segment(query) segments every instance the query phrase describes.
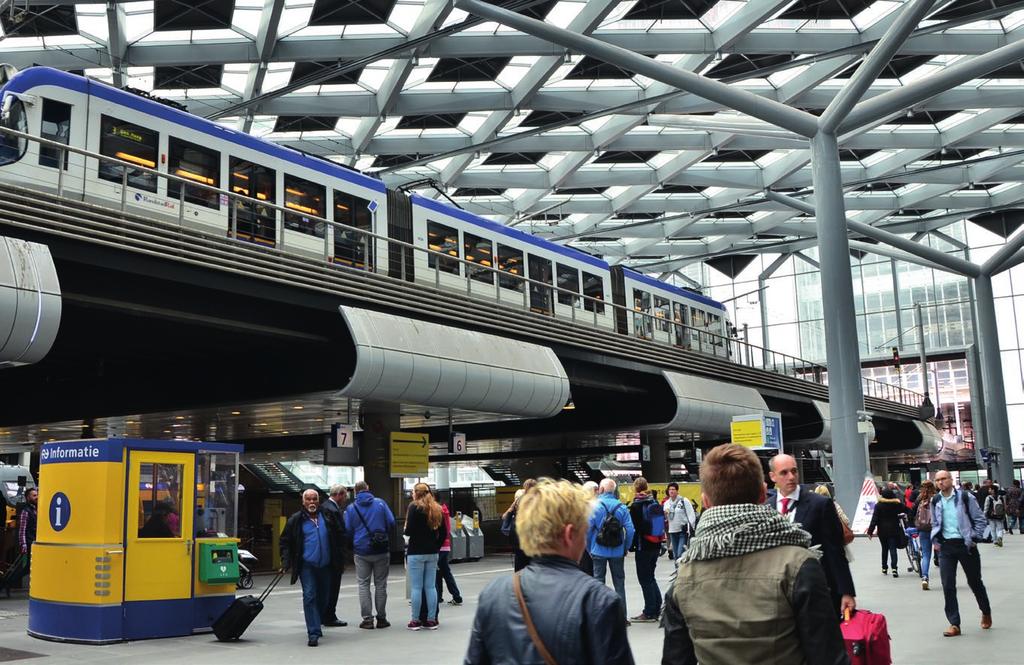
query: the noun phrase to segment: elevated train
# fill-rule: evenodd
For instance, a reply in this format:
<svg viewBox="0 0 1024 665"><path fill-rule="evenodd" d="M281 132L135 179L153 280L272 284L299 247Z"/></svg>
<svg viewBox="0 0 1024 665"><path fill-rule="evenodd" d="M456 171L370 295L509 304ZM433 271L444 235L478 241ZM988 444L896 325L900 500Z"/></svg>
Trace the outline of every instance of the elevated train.
<svg viewBox="0 0 1024 665"><path fill-rule="evenodd" d="M476 296L521 303L536 313L564 318L582 318L618 332L728 357L731 326L723 304L579 251L541 239L435 200L386 188L380 180L344 167L202 119L158 100L55 69L34 66L9 76L0 89L0 120L4 127L117 159L143 168L131 168L4 134L0 135L0 180L108 206L122 204L133 213L206 232L330 262L353 269L370 269L411 281L472 292ZM383 239L368 240L360 230L409 243L441 253L396 251ZM154 175L147 168L236 194L238 198ZM604 306L607 299L632 311ZM359 231L325 224L325 218Z"/></svg>

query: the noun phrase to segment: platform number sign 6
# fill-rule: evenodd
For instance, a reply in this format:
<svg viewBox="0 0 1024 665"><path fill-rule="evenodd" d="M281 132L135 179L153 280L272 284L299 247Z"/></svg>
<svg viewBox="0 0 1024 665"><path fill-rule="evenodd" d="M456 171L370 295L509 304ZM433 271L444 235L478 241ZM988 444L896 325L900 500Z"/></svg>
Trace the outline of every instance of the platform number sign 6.
<svg viewBox="0 0 1024 665"><path fill-rule="evenodd" d="M452 432L449 447L449 454L460 454L466 452L466 436L464 433Z"/></svg>

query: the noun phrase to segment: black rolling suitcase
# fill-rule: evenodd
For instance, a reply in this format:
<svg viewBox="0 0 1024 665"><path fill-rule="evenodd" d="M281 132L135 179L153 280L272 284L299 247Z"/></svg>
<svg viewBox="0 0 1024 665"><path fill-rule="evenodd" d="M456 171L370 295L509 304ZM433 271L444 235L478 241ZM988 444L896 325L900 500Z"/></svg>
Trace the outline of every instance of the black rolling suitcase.
<svg viewBox="0 0 1024 665"><path fill-rule="evenodd" d="M239 639L244 632L264 607L263 602L282 578L285 573L278 573L259 597L248 595L235 599L222 615L215 620L212 627L215 635L219 641L229 641Z"/></svg>

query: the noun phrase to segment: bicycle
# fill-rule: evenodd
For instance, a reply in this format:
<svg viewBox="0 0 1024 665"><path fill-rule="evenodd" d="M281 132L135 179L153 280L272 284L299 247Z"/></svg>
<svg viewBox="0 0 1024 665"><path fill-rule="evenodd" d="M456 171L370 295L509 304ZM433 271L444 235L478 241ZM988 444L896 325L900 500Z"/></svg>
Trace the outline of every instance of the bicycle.
<svg viewBox="0 0 1024 665"><path fill-rule="evenodd" d="M922 549L921 549L918 530L914 527L904 527L904 531L907 537L907 544L905 548L909 563L908 572L914 572L920 576L921 572Z"/></svg>

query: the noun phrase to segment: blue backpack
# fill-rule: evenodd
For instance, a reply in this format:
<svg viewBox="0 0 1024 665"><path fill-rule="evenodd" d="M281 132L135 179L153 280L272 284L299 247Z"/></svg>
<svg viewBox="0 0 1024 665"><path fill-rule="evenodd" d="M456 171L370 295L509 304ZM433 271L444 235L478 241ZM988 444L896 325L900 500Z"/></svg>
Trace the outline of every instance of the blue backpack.
<svg viewBox="0 0 1024 665"><path fill-rule="evenodd" d="M665 532L665 523L663 507L656 501L650 501L645 504L643 511L644 520L650 525L650 533L644 537L651 542L662 542Z"/></svg>

